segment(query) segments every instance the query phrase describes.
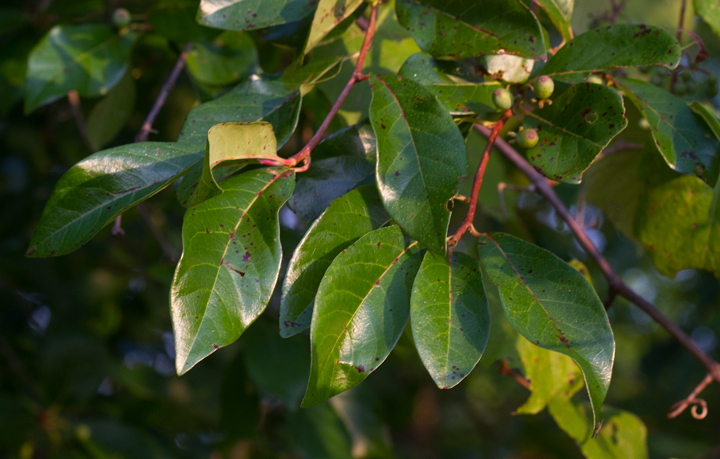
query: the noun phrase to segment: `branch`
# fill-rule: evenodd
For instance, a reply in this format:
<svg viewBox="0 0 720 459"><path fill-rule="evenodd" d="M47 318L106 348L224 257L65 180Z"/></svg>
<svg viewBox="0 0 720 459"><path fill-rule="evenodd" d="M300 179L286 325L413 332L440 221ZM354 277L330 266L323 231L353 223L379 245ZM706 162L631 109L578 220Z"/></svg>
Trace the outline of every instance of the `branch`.
<svg viewBox="0 0 720 459"><path fill-rule="evenodd" d="M82 112L80 97L76 90L71 90L67 92L67 97L70 104L71 111L82 140L86 146L91 152L95 151L89 139L86 122Z"/></svg>
<svg viewBox="0 0 720 459"><path fill-rule="evenodd" d="M368 76L362 75L362 70L366 58L370 48L376 27L376 22L378 10L378 3L375 3L372 8L369 23L366 30L364 39L353 74L318 130L304 148L288 159L289 164L296 165L304 160L306 164L295 170L298 172L304 172L310 167L310 155L313 150L320 142L343 103L356 83L366 80Z"/></svg>
<svg viewBox="0 0 720 459"><path fill-rule="evenodd" d="M620 278L561 201L547 182L546 178L536 171L521 155L502 139L497 139L495 146L528 177L538 192L546 198L569 227L578 241L597 263L607 279L610 289L635 304L668 332L675 339L707 370L710 377L720 384L720 365L695 345L689 336L650 303L631 290ZM480 133L489 138L492 133L489 129L480 125L474 126Z"/></svg>
<svg viewBox="0 0 720 459"><path fill-rule="evenodd" d="M686 0L682 0L680 9L679 22L676 38L680 46L682 37L684 24L685 20ZM678 76L678 69L676 68L673 72L669 88L669 92L674 93L674 88L676 84Z"/></svg>
<svg viewBox="0 0 720 459"><path fill-rule="evenodd" d="M475 234L472 226L477 206L478 194L480 190L491 150L502 128L507 120L512 114L512 110L510 109L505 111L500 119L495 124L489 136L488 141L475 177L471 194L468 210L465 218L462 224L449 240L448 245L452 248L459 242L461 237L469 230Z"/></svg>
<svg viewBox="0 0 720 459"><path fill-rule="evenodd" d="M501 359L500 364L500 370L501 374L509 376L516 380L517 382L528 390L531 390L531 383L520 374L511 369L507 363L506 359Z"/></svg>
<svg viewBox="0 0 720 459"><path fill-rule="evenodd" d="M691 412L692 416L696 419L702 419L706 417L707 413L707 403L702 399L697 398L700 392L713 381L712 375L708 374L698 386L693 391L687 398L673 405L666 416L671 419L674 418L683 412L688 406L693 405ZM702 408L700 412L696 411L698 407Z"/></svg>

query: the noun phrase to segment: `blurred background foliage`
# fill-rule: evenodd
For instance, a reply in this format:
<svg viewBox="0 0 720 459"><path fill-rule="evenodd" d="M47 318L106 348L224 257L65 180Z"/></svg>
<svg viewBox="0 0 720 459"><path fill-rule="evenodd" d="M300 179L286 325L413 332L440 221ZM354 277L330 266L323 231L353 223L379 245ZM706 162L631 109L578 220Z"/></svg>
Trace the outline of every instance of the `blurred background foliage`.
<svg viewBox="0 0 720 459"><path fill-rule="evenodd" d="M0 363L0 457L17 458L430 458L518 458L583 457L580 449L545 411L533 416L513 413L525 402L530 392L500 371L499 356L512 357L513 338L503 335L497 313L487 354L469 378L451 391L438 390L421 364L407 330L386 363L362 385L312 409L299 410L309 368L308 334L284 340L277 335L278 293L264 315L237 343L209 357L181 379L175 375L168 293L174 265L148 228L158 229L170 247L180 250L182 213L172 186L149 201L141 214L134 208L123 217L124 237L112 237L108 227L82 249L57 259L27 259L23 256L46 201L60 175L94 150L132 142L186 40L195 42L186 68L156 121L151 140L176 140L186 114L195 104L215 98L252 73L280 71L292 61L308 21L246 33L212 30L193 23L199 0L4 0L0 8ZM668 407L686 396L705 374L702 368L638 308L616 299L609 312L617 343L616 366L606 404L636 414L646 427L649 458L720 458L720 389L711 385L703 394L710 408L705 420L694 420L687 412L672 421L665 417ZM81 99L90 142L81 138L67 97L24 115L23 90L28 52L56 24L111 23L112 12L119 7L128 8L139 33L125 77L104 97ZM555 189L585 225L585 229L627 283L690 334L698 346L719 360L720 287L711 273L683 270L673 279L660 275L641 246L623 236L592 202L592 189L562 184ZM492 156L482 191L476 228L514 232L549 249L564 259L585 261L600 296L605 297L606 283L547 202L531 192L504 191L509 217L503 217L496 186L501 182L523 185L523 179L500 155ZM396 22L392 7L382 7L377 38L367 62L372 72L397 71L406 58L419 49ZM346 65L338 78L320 85L304 97L299 129L282 151L293 154L306 142L345 83L352 66ZM617 21L675 28L681 0L628 0ZM574 15L575 35L606 21L611 2L577 0ZM712 74L720 73L720 41L693 13L690 4L685 26L702 36L711 57L701 65ZM364 85L357 86L332 129L362 121L370 90ZM287 259L310 223L282 209L282 242ZM354 24L339 39L318 47L313 56L331 55L358 47L362 35ZM629 128L619 137L628 142L652 142L649 132L640 128L638 111L628 105ZM468 139L471 171L475 168L485 141L473 132ZM555 42L559 39L546 17L541 16ZM510 365L526 373L520 360L509 359ZM645 457L627 450L620 457ZM633 182L633 175L622 175L617 180ZM703 98L689 90L686 99ZM632 75L649 81L651 74Z"/></svg>

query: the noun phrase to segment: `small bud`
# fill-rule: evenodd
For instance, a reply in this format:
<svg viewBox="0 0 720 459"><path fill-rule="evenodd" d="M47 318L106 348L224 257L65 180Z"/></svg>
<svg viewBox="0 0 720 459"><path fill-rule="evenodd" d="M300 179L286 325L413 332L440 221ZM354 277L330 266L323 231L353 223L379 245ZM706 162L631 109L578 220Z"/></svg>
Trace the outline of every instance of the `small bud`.
<svg viewBox="0 0 720 459"><path fill-rule="evenodd" d="M539 140L539 137L535 129L524 129L519 131L516 138L517 144L524 149L528 149L536 146Z"/></svg>
<svg viewBox="0 0 720 459"><path fill-rule="evenodd" d="M513 104L513 98L510 92L506 89L502 88L497 88L493 93L492 99L494 104L501 110L507 110L511 108Z"/></svg>
<svg viewBox="0 0 720 459"><path fill-rule="evenodd" d="M131 22L131 16L128 10L123 8L118 8L113 12L112 19L113 23L117 28L121 28L128 27Z"/></svg>
<svg viewBox="0 0 720 459"><path fill-rule="evenodd" d="M554 91L554 81L550 77L543 75L538 78L535 82L533 89L535 95L538 100L542 100L549 99Z"/></svg>

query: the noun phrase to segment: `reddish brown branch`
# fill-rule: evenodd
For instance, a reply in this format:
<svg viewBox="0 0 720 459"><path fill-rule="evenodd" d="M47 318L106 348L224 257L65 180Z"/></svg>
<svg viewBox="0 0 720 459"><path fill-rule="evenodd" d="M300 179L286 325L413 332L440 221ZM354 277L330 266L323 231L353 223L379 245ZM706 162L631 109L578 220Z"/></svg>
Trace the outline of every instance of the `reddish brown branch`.
<svg viewBox="0 0 720 459"><path fill-rule="evenodd" d="M688 406L692 405L691 414L696 419L702 419L706 417L707 413L707 403L702 399L696 398L713 380L712 374L708 374L698 386L693 391L687 398L673 405L666 416L671 419L676 417L684 411ZM698 413L698 406L702 410Z"/></svg>
<svg viewBox="0 0 720 459"><path fill-rule="evenodd" d="M313 150L320 142L343 103L356 83L366 80L367 76L362 75L362 70L366 58L370 48L376 27L378 5L376 4L372 9L369 22L364 39L353 74L318 130L304 148L287 160L293 165L306 161L305 165L297 169L298 172L306 171L309 167L310 163L310 155Z"/></svg>
<svg viewBox="0 0 720 459"><path fill-rule="evenodd" d="M631 290L620 278L574 218L547 182L546 178L539 173L514 149L502 139L497 139L494 146L528 177L538 192L546 198L563 220L569 227L577 240L594 259L607 279L610 289L635 304L661 326L689 352L708 372L711 378L720 384L720 365L695 345L689 336L650 303ZM492 133L489 129L480 125L475 125L476 129L482 134L489 138Z"/></svg>
<svg viewBox="0 0 720 459"><path fill-rule="evenodd" d="M521 375L510 368L507 363L506 360L502 359L500 365L500 370L501 374L512 377L514 379L520 384L527 389L531 391L531 386L530 382Z"/></svg>
<svg viewBox="0 0 720 459"><path fill-rule="evenodd" d="M482 183L487 164L489 160L489 156L495 142L507 119L512 115L512 110L507 110L496 123L493 128L488 137L488 141L474 180L468 210L465 218L462 224L449 240L448 245L452 248L459 242L462 235L470 230L474 235L476 232L472 227L477 205L478 196Z"/></svg>

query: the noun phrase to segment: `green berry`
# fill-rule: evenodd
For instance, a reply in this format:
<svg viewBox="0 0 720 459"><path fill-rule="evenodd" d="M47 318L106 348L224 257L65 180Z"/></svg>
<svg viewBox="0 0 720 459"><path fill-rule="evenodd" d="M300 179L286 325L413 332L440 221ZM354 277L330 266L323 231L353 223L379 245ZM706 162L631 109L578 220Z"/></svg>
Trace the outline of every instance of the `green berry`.
<svg viewBox="0 0 720 459"><path fill-rule="evenodd" d="M674 89L674 93L677 95L683 95L687 93L688 91L687 85L683 82L679 81L675 84Z"/></svg>
<svg viewBox="0 0 720 459"><path fill-rule="evenodd" d="M692 80L692 76L690 72L688 71L681 73L681 78L684 79L682 80L687 82L691 80Z"/></svg>
<svg viewBox="0 0 720 459"><path fill-rule="evenodd" d="M550 77L543 75L538 78L535 82L533 87L535 96L539 100L544 100L550 98L554 90L554 81Z"/></svg>
<svg viewBox="0 0 720 459"><path fill-rule="evenodd" d="M112 19L113 23L117 28L121 28L128 27L131 22L131 16L128 10L123 8L118 8L113 12Z"/></svg>
<svg viewBox="0 0 720 459"><path fill-rule="evenodd" d="M521 148L528 149L536 146L539 140L539 137L535 129L523 129L517 134L516 141Z"/></svg>
<svg viewBox="0 0 720 459"><path fill-rule="evenodd" d="M709 76L708 74L707 82L713 84L714 84L718 83L718 79L716 75L712 74L710 74Z"/></svg>
<svg viewBox="0 0 720 459"><path fill-rule="evenodd" d="M709 98L714 98L718 93L719 88L717 80L713 83L709 83L705 91L705 95Z"/></svg>
<svg viewBox="0 0 720 459"><path fill-rule="evenodd" d="M513 104L513 98L510 92L506 89L502 88L499 88L494 91L492 96L493 102L499 109L503 110L507 110L511 108Z"/></svg>
<svg viewBox="0 0 720 459"><path fill-rule="evenodd" d="M604 85L604 81L602 77L594 74L587 77L586 82L589 83Z"/></svg>

